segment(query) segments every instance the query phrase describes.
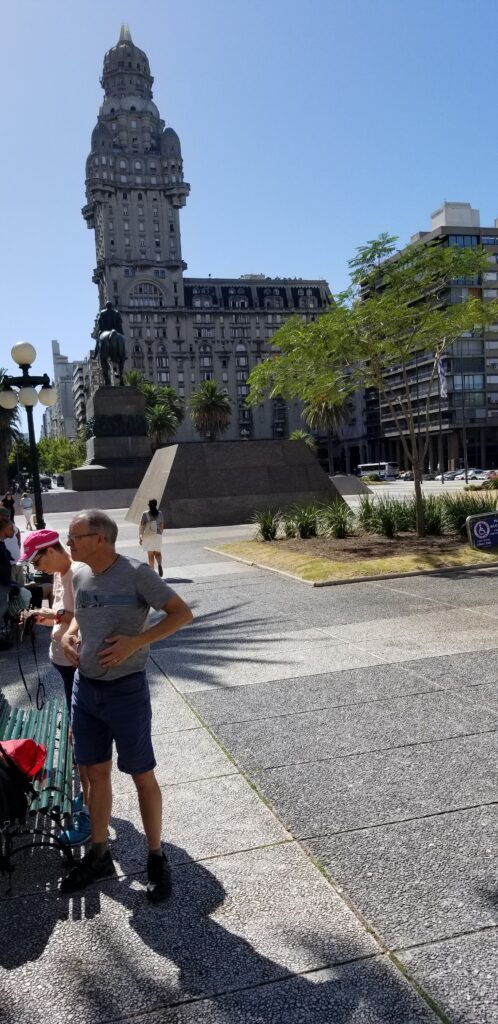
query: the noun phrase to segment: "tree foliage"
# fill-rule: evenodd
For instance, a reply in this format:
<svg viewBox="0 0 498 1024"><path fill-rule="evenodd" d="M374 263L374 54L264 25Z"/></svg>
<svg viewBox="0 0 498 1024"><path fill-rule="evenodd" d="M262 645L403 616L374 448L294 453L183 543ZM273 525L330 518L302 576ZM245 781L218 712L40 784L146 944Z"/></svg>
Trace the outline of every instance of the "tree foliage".
<svg viewBox="0 0 498 1024"><path fill-rule="evenodd" d="M200 383L199 388L190 395L189 402L192 422L196 431L208 440L214 441L217 435L222 434L228 429L230 423L232 408L232 401L226 388L213 380L207 380Z"/></svg>
<svg viewBox="0 0 498 1024"><path fill-rule="evenodd" d="M156 384L145 379L139 370L128 370L124 378L126 385L136 387L145 397L145 412L150 435L154 449L164 443L172 440L185 416L185 408L184 403L176 390L172 386Z"/></svg>
<svg viewBox="0 0 498 1024"><path fill-rule="evenodd" d="M489 268L489 258L485 250L416 243L397 253L395 237L384 234L360 247L350 263L351 284L348 290L335 297L330 310L307 325L298 316L290 320L273 336L273 355L250 373L250 404L260 403L265 395L299 398L304 402L306 421L312 427L326 415L331 423L345 412L349 397L360 387L374 387L392 416L409 463L413 466L418 512L417 526L420 534L424 532L420 482L428 442L431 396L437 395L437 372L439 361L463 332L481 331L484 325L498 320L498 303L482 301L477 288L481 274ZM422 357L432 364L424 409L414 402L414 369ZM448 302L448 289L455 280L468 284L468 294L463 302Z"/></svg>
<svg viewBox="0 0 498 1024"><path fill-rule="evenodd" d="M37 443L38 457L40 471L50 475L61 474L68 470L76 468L84 463L86 456L86 445L82 432L77 439L69 439L65 437L57 438L43 438Z"/></svg>

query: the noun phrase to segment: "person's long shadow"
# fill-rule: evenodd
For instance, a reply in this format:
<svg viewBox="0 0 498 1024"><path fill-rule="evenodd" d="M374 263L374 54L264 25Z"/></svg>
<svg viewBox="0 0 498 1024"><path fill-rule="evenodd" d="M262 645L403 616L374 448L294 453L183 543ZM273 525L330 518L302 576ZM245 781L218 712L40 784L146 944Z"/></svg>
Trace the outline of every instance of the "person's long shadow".
<svg viewBox="0 0 498 1024"><path fill-rule="evenodd" d="M202 863L193 861L184 849L170 845L167 852L174 865L174 892L167 904L151 907L144 894L145 873L112 879L71 899L42 893L43 908L29 896L10 903L9 943L0 943L0 963L8 969L25 965L22 984L43 989L44 1013L54 1016L70 1004L72 1012L82 1019L104 1021L163 1011L186 1004L181 1013L185 1022L231 1024L259 1024L270 1019L273 1024L351 1024L367 1018L376 1024L391 1024L392 1020L417 1020L417 1024L427 1024L435 1019L407 984L372 942L370 946L343 925L344 918L338 915L337 934L328 929L325 935L313 929L313 905L305 920L275 921L275 929L262 927L257 942L266 952L259 952L244 935L258 931L250 916L254 902L248 907L244 897L248 882L227 894L220 880ZM112 849L117 864L144 853L144 838L131 823L114 818L112 823L118 833ZM19 1019L18 983L14 974L3 1005L4 1024L14 1024ZM76 942L74 933L60 928L50 958L41 957L55 924L67 921L81 923L81 938ZM278 910L279 903L269 878L265 898ZM235 871L232 886L242 877ZM27 963L38 958L39 963L28 968Z"/></svg>
<svg viewBox="0 0 498 1024"><path fill-rule="evenodd" d="M247 906L236 907L237 892L226 893L224 886L204 864L192 860L184 849L171 845L165 848L173 865L174 893L166 905L153 907L144 899L145 877L126 876L106 889L106 894L127 911L129 928L135 935L123 942L123 929L106 930L107 961L90 965L86 977L79 973L77 1004L82 998L87 1015L103 1021L128 1014L131 1005L135 1014L150 1013L186 1003L193 1005L185 1020L229 1022L288 1024L297 1019L301 1022L346 1024L358 1018L358 1003L365 1003L365 1015L377 1023L412 1019L410 1011L418 1000L382 957L373 956L379 949L349 935L313 934L309 920L286 922L287 931L277 919L274 934L286 932L284 940L261 935L261 946L273 943L283 962L257 951L243 933L253 931ZM111 820L118 833L112 850L118 864L120 852L143 847L144 839L130 822L115 818ZM311 978L294 972L326 969L333 965L332 971ZM94 917L92 903L98 896L85 896L86 911ZM267 900L275 899L269 880ZM225 901L227 927L222 923ZM217 1008L213 1015L212 1002L215 998ZM230 930L230 923L242 935ZM422 1010L420 1024L426 1019Z"/></svg>

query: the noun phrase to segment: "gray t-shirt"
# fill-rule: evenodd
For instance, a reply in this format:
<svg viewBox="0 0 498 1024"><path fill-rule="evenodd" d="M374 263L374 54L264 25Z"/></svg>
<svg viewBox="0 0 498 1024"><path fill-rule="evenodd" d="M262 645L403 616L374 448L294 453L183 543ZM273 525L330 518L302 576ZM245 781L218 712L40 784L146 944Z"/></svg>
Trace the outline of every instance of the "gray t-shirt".
<svg viewBox="0 0 498 1024"><path fill-rule="evenodd" d="M82 673L91 678L109 682L141 670L145 667L149 651L149 646L141 648L120 665L104 668L99 664L98 656L107 645L104 640L118 634L135 636L145 630L150 608L160 610L175 593L147 564L119 555L117 559L105 572L95 573L86 565L79 567L73 576L75 612L81 635L80 666Z"/></svg>

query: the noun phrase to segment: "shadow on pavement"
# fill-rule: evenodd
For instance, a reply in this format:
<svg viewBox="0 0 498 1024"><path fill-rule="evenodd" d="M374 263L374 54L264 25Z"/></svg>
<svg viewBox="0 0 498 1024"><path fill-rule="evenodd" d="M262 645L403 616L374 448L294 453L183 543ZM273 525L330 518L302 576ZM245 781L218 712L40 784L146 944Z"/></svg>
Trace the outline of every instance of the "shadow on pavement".
<svg viewBox="0 0 498 1024"><path fill-rule="evenodd" d="M174 896L165 904L154 907L147 902L143 888L144 876L115 879L72 899L46 894L0 903L0 933L9 939L0 944L0 964L8 973L3 978L2 1023L11 1024L28 1019L31 1007L43 1005L44 1017L63 1022L68 1014L89 1024L158 1013L154 1023L179 1021L257 1024L266 1021L281 1024L299 1020L300 1024L364 1024L391 1024L392 1020L426 1024L437 1020L384 956L371 956L340 937L314 940L308 954L309 924L297 921L289 942L311 975L295 974L285 966L258 952L249 941L210 916L225 904L225 889L204 863L194 862L183 849L168 847L169 858L181 863L174 870ZM137 842L137 831L130 822L114 819L119 838L113 849L118 860L120 845ZM244 906L237 916L236 893L231 894L230 923L244 933ZM199 1002L214 997L216 1004ZM55 928L57 937L49 942Z"/></svg>

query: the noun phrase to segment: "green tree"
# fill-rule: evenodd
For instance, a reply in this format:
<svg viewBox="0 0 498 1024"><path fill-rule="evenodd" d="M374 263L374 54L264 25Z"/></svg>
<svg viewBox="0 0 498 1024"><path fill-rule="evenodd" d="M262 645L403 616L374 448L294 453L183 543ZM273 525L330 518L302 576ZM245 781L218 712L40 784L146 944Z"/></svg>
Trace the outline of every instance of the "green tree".
<svg viewBox="0 0 498 1024"><path fill-rule="evenodd" d="M316 453L316 442L314 436L308 432L298 429L290 433L289 440L302 440L310 450L314 453Z"/></svg>
<svg viewBox="0 0 498 1024"><path fill-rule="evenodd" d="M165 440L170 441L174 436L185 415L185 407L183 401L175 389L167 385L159 385L145 379L139 370L129 370L125 375L125 385L137 387L145 397L145 412L148 426L153 445L157 449Z"/></svg>
<svg viewBox="0 0 498 1024"><path fill-rule="evenodd" d="M189 399L189 403L192 422L196 431L208 440L214 441L217 435L225 433L230 423L232 408L232 401L226 388L213 380L202 381L197 390L192 393Z"/></svg>
<svg viewBox="0 0 498 1024"><path fill-rule="evenodd" d="M146 415L149 432L154 449L160 447L166 437L168 441L173 438L179 426L179 422L177 417L169 405L158 404L147 411Z"/></svg>
<svg viewBox="0 0 498 1024"><path fill-rule="evenodd" d="M37 446L40 470L50 475L61 474L82 464L86 457L86 443L83 449L83 439L81 435L78 439L72 440L65 437L57 438L43 438L38 442Z"/></svg>
<svg viewBox="0 0 498 1024"><path fill-rule="evenodd" d="M498 302L484 302L472 292L472 286L489 266L487 254L481 249L414 244L396 253L394 237L385 234L357 250L357 256L350 262L351 287L337 297L327 313L306 326L298 317L288 321L272 338L275 354L252 371L249 379L251 404L261 401L266 392L301 398L312 417L324 406L335 411L347 408L347 400L358 387L375 388L391 414L408 461L414 472L418 533L422 536L425 530L421 484L424 461L428 446L431 402L437 394L437 372L440 359L461 334L498 320ZM417 367L422 358L430 364L429 380L422 400L414 399ZM464 279L470 286L468 298L458 303L448 302L449 287L457 279Z"/></svg>

